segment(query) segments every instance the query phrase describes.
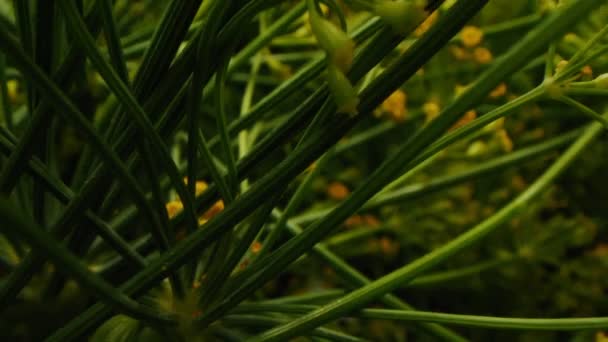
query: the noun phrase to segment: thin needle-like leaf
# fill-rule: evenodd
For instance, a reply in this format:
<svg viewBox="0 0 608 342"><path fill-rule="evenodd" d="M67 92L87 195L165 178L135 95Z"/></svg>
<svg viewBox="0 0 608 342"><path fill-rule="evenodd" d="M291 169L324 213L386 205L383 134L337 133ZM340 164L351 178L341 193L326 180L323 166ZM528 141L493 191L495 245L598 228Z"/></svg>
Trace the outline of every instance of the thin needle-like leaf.
<svg viewBox="0 0 608 342"><path fill-rule="evenodd" d="M231 142L227 128L227 115L225 105L226 100L224 87L226 72L227 74L227 68L225 65L220 68L216 77L216 120L223 152L227 166L228 174L228 186L232 195L231 197L234 198L238 187L238 178L235 160L231 146Z"/></svg>
<svg viewBox="0 0 608 342"><path fill-rule="evenodd" d="M136 302L117 290L100 277L87 270L76 257L69 252L64 246L41 227L27 221L18 216L15 209L7 199L0 199L0 215L4 223L0 227L6 234L16 234L32 245L33 247L47 255L63 271L75 277L77 281L85 287L89 289L103 300L117 309L135 317L148 321L165 324L173 322L170 316L158 314Z"/></svg>
<svg viewBox="0 0 608 342"><path fill-rule="evenodd" d="M275 318L261 315L233 315L226 317L225 324L229 326L235 325L236 326L251 326L252 328L267 327L272 327L287 322L288 319ZM333 341L350 342L362 342L366 340L345 334L334 330L323 328L318 328L310 331L309 335L322 338Z"/></svg>
<svg viewBox="0 0 608 342"><path fill-rule="evenodd" d="M608 130L608 119L587 106L578 101L575 100L568 96L565 95L557 97L557 100L566 104L576 109L588 117L600 123Z"/></svg>
<svg viewBox="0 0 608 342"><path fill-rule="evenodd" d="M118 31L112 9L112 0L99 0L99 7L101 15L103 19L104 29L105 36L111 60L118 75L125 84L129 84L128 71L124 55L120 43Z"/></svg>
<svg viewBox="0 0 608 342"><path fill-rule="evenodd" d="M66 19L80 44L82 44L84 49L88 56L104 78L117 97L128 110L127 113L131 114L133 119L138 124L139 128L155 149L157 149L158 156L168 174L182 201L191 227L197 226L197 220L193 205L193 196L187 191L185 186L181 179L178 171L162 139L150 121L147 115L128 88L104 59L95 44L75 6L70 0L59 0L59 3L64 10Z"/></svg>
<svg viewBox="0 0 608 342"><path fill-rule="evenodd" d="M139 99L144 99L148 97L161 78L169 68L174 58L177 51L185 36L197 10L202 2L202 0L183 1L181 0L173 0L167 7L159 24L153 36L151 43L137 72L134 81L135 96Z"/></svg>
<svg viewBox="0 0 608 342"><path fill-rule="evenodd" d="M14 0L13 5L15 9L15 13L19 35L20 41L24 51L30 56L33 57L34 53L34 32L33 27L34 23L32 19L31 2L29 1ZM28 105L29 113L33 113L33 98L28 98ZM32 91L31 84L27 84L27 93L31 95Z"/></svg>
<svg viewBox="0 0 608 342"><path fill-rule="evenodd" d="M196 50L196 60L200 61L200 66L194 69L187 100L188 122L187 173L190 191L194 194L197 168L197 154L199 147L203 156L203 160L210 173L214 182L219 185L224 198L228 203L232 201L233 197L225 181L216 165L213 161L213 157L199 125L200 108L202 101L204 83L210 76L212 72L212 51L217 48L216 36L220 26L220 20L225 13L226 8L226 4L214 3L210 8L199 31L196 36L195 46Z"/></svg>
<svg viewBox="0 0 608 342"><path fill-rule="evenodd" d="M13 111L10 104L10 100L8 96L7 86L6 69L6 58L4 53L0 53L0 112L0 123L6 126L10 132L14 131L13 118Z"/></svg>
<svg viewBox="0 0 608 342"><path fill-rule="evenodd" d="M133 264L142 267L146 265L144 258L131 248L131 246L110 227L107 223L90 211L87 211L85 214L90 224L110 247L111 247L121 256ZM74 197L72 190L60 181L52 176L48 170L37 158L33 158L28 164L28 172L45 184L46 190L53 194L57 200L65 204L69 203ZM14 144L0 135L0 146L4 154L10 154L14 149Z"/></svg>
<svg viewBox="0 0 608 342"><path fill-rule="evenodd" d="M239 262L245 254L257 234L263 227L269 215L276 204L280 196L276 195L266 201L262 207L252 215L250 225L235 247L226 258L226 262L217 262L218 266L216 271L212 273L208 281L208 285L204 287L204 291L201 291L201 299L200 303L202 307L205 307L217 298L219 298L218 294L223 290L227 279L237 266Z"/></svg>
<svg viewBox="0 0 608 342"><path fill-rule="evenodd" d="M88 137L91 144L96 150L100 152L104 159L113 169L130 191L139 208L144 212L150 213L146 217L153 222L154 213L133 176L127 170L125 166L115 153L108 146L95 131L91 125L85 117L76 107L38 67L33 62L20 48L14 38L4 30L0 30L0 46L4 47L5 51L12 56L14 62L26 76L30 78L34 86L38 87L41 93L46 95L46 100L56 106L57 112L63 114L67 120L74 123ZM6 283L3 287L3 291L7 288L22 288L23 282L19 285ZM73 209L79 209L82 203L74 203ZM2 302L6 297L0 296ZM59 225L63 229L70 228ZM8 292L14 294L14 290ZM27 267L25 262L23 268Z"/></svg>
<svg viewBox="0 0 608 342"><path fill-rule="evenodd" d="M0 192L10 193L17 182L26 162L35 148L36 142L36 138L41 135L46 123L48 119L47 112L49 109L48 101L42 101L32 115L32 117L25 131L22 135L15 151L10 157L3 169L0 175ZM76 48L71 48L67 54L65 59L57 70L53 75L53 79L61 86L66 86L72 75L74 70L74 63L79 59L79 53ZM7 27L1 27L0 30L7 34L10 39L16 40L11 36Z"/></svg>

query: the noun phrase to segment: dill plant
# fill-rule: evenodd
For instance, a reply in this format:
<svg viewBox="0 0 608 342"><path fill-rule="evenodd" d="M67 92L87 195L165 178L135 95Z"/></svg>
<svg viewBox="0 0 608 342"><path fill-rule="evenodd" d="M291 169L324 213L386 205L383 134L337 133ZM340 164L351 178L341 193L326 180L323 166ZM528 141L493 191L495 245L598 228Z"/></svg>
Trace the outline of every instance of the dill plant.
<svg viewBox="0 0 608 342"><path fill-rule="evenodd" d="M601 336L608 323L600 308L566 305L578 297L557 285L541 296L544 301L562 298L543 313L542 304L486 298L501 293L524 297L525 290L501 291L497 281L521 287L543 286L540 277L572 281L572 287L601 288L601 283L575 283L584 273L594 259L567 260L573 249L590 250L583 255L602 256L600 227L605 227L605 206L582 203L565 216L554 203L588 198L586 185L604 180L606 148L599 142L606 127L608 5L601 1L514 0L510 6L486 0L362 0L128 1L19 0L2 3L0 21L0 244L2 334L5 339L64 341L191 340L282 341L300 337L319 341L402 340L408 338L452 341ZM456 293L465 293L471 301L459 302ZM566 176L569 186L555 186ZM475 280L484 285L485 292L475 288Z"/></svg>

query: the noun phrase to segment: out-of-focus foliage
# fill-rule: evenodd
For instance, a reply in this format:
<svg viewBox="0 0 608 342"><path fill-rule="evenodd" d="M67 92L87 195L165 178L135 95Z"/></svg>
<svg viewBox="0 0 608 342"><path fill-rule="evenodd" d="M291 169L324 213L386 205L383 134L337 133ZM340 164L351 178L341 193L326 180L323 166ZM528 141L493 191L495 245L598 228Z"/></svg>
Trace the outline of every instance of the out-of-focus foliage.
<svg viewBox="0 0 608 342"><path fill-rule="evenodd" d="M608 176L608 140L605 133L582 153L572 167L544 194L498 232L394 292L419 310L505 317L569 317L608 316ZM536 180L565 148L566 144L513 164L426 191L433 182L469 172L479 166L536 145L586 125L591 120L575 108L545 97L530 101L505 117L442 150L391 190L403 189L413 194L400 200L359 210L323 241L325 247L374 280L440 247L497 212ZM319 170L287 223L306 227L347 198L403 143L435 118L515 43L557 9L554 1L513 0L491 2L424 66L371 113L357 113L365 117L337 145L336 149ZM228 73L224 97L228 122L232 122L322 54L310 27L308 14L302 14L249 60ZM62 271L45 264L0 316L0 337L5 340L36 341L54 332L90 306L94 297L71 280L62 282L58 292L48 288ZM469 110L450 128L449 133L521 97L543 82L548 54L555 73L608 22L608 5L604 5L555 43L552 48L500 83L482 102ZM328 264L307 253L251 297L259 301L337 289L353 290ZM169 1L114 1L114 10L131 80L141 65L145 48ZM262 327L244 328L230 337L223 323L200 335L184 328L151 329L148 324L123 315L116 315L89 333L90 341L149 341L179 338L240 339L263 331ZM80 62L82 72L65 92L99 129L109 126L108 116L117 105L113 92L90 62ZM326 75L322 72L274 106L234 141L240 159L284 121L287 115L324 84ZM83 175L75 179L88 143L83 133L59 119L55 127L53 174L77 190L85 184ZM358 100L355 91L367 85L441 18L454 1L447 1L357 84L347 84L348 65L335 69L344 93L340 99L331 88L341 110L355 114ZM345 317L325 326L374 341L434 340L416 329L413 324ZM604 341L603 332L528 332L461 327L453 327L457 333L476 341ZM78 231L66 238L87 266L116 287L136 274L129 266L116 267L117 254L98 238L81 251L74 244ZM14 112L12 125L16 136L22 135L29 121L27 83L10 62L6 68L8 101ZM168 280L142 297L147 304L180 315L191 314L188 323L199 317L197 296L176 300L168 291ZM247 46L301 1L283 1L264 11L242 28L236 50ZM0 239L0 275L3 283L26 257L29 246L4 234ZM252 185L298 148L295 139L268 154L247 176ZM201 134L212 138L221 132L215 125L216 105L211 81L201 102ZM175 163L186 173L188 125L183 122L166 139ZM374 16L359 5L361 1L337 1L351 33ZM266 224L235 268L234 275L245 271L263 250L275 224ZM608 72L608 54L587 61L569 82L588 82ZM98 208L104 219L115 222L131 199L119 195L108 204L100 194ZM187 288L194 293L206 283L207 262L216 256L207 251L192 265L199 276ZM140 243L149 223L137 219L119 232L133 245ZM218 199L198 214L200 229L231 204ZM162 197L171 220L184 209L175 192L164 186ZM575 99L601 114L606 111L606 96L581 95ZM290 185L276 207L284 209L299 183L318 166L316 162ZM213 181L211 171L200 166L196 195L202 194ZM62 206L49 196L45 224L55 221ZM13 7L8 1L0 1L0 20L15 23ZM208 8L205 0L186 42L191 42ZM330 6L322 6L322 12L338 29L339 17ZM139 252L153 259L160 254L149 241ZM174 230L176 242L187 238L190 233L181 225ZM98 38L99 50L108 53L107 41ZM20 187L32 191L33 183L28 177ZM287 241L288 234L282 233L273 248ZM241 238L249 223L237 228ZM608 36L596 43L605 48ZM222 157L220 147L212 151ZM384 307L378 301L370 307ZM34 209L22 208L28 215ZM226 248L234 251L236 242ZM95 1L84 1L86 8ZM0 166L8 159L2 156Z"/></svg>

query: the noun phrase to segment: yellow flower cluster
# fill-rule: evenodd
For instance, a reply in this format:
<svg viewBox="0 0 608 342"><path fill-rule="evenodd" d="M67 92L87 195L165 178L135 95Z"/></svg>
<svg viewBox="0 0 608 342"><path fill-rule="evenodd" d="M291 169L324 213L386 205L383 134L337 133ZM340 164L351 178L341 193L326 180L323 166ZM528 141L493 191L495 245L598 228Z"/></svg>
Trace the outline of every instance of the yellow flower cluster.
<svg viewBox="0 0 608 342"><path fill-rule="evenodd" d="M480 28L475 26L470 25L463 28L460 33L460 40L464 48L456 45L450 47L450 51L454 58L460 61L469 60L471 59L480 64L489 64L493 59L493 55L489 49L480 45L483 41L484 34Z"/></svg>
<svg viewBox="0 0 608 342"><path fill-rule="evenodd" d="M203 214L199 217L198 222L199 226L204 224L224 209L224 202L221 200L219 200L210 208ZM166 203L166 208L169 218L172 218L179 214L183 209L183 204L180 200L177 200ZM205 181L197 181L195 187L195 192L197 196L204 192L207 189L208 185ZM187 180L184 181L187 183Z"/></svg>
<svg viewBox="0 0 608 342"><path fill-rule="evenodd" d="M487 125L484 129L484 131L489 132L494 132L496 138L505 152L511 152L514 148L514 144L505 127L505 118L503 117Z"/></svg>
<svg viewBox="0 0 608 342"><path fill-rule="evenodd" d="M365 226L369 228L378 228L381 224L379 219L373 215L369 214L360 215L356 214L347 219L344 223L345 228L351 229L356 228L361 226Z"/></svg>

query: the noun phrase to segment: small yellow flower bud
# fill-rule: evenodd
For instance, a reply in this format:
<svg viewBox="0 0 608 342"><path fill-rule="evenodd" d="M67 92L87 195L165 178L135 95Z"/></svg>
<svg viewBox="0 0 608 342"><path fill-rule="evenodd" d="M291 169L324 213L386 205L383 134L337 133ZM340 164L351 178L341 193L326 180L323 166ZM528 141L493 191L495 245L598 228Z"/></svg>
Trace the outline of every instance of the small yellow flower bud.
<svg viewBox="0 0 608 342"><path fill-rule="evenodd" d="M359 105L359 99L356 90L348 79L337 66L330 64L327 69L327 80L329 88L333 96L339 112L346 113L353 115L357 114L358 112L357 106Z"/></svg>
<svg viewBox="0 0 608 342"><path fill-rule="evenodd" d="M478 156L479 156L485 153L487 149L487 145L482 141L478 140L472 143L468 148L465 155L473 157Z"/></svg>
<svg viewBox="0 0 608 342"><path fill-rule="evenodd" d="M500 129L497 133L498 138L505 152L511 152L513 149L514 145L510 137L505 129Z"/></svg>
<svg viewBox="0 0 608 342"><path fill-rule="evenodd" d="M581 48L585 43L586 42L577 35L573 33L566 33L563 38L564 42L571 44L576 47Z"/></svg>
<svg viewBox="0 0 608 342"><path fill-rule="evenodd" d="M483 31L475 26L465 26L461 31L460 35L463 45L467 47L474 47L478 45L482 42L483 38Z"/></svg>
<svg viewBox="0 0 608 342"><path fill-rule="evenodd" d="M477 118L477 112L474 110L469 110L453 125L452 126L449 130L450 131L454 130L466 125Z"/></svg>
<svg viewBox="0 0 608 342"><path fill-rule="evenodd" d="M493 58L492 54L487 48L483 47L477 47L473 52L474 57L475 61L476 61L481 64L486 64L491 62Z"/></svg>
<svg viewBox="0 0 608 342"><path fill-rule="evenodd" d="M347 72L350 68L353 62L355 45L354 41L343 31L331 22L321 17L321 15L314 10L311 10L309 15L309 19L312 32L316 38L319 45L328 55L331 63L338 67L343 72Z"/></svg>
<svg viewBox="0 0 608 342"><path fill-rule="evenodd" d="M397 122L401 122L405 120L407 110L406 106L407 98L406 93L399 89L392 93L382 104L382 110L390 115L391 119Z"/></svg>
<svg viewBox="0 0 608 342"><path fill-rule="evenodd" d="M466 85L456 84L454 88L454 96L457 97L461 95L468 89L469 85Z"/></svg>
<svg viewBox="0 0 608 342"><path fill-rule="evenodd" d="M262 244L260 242L256 241L252 243L251 248L251 252L255 254L260 252L262 248Z"/></svg>
<svg viewBox="0 0 608 342"><path fill-rule="evenodd" d="M381 237L379 241L379 246L382 253L387 257L392 257L396 256L399 250L399 244L395 242L387 237Z"/></svg>
<svg viewBox="0 0 608 342"><path fill-rule="evenodd" d="M505 83L503 82L504 83L500 83L495 89L490 92L489 97L493 99L496 99L501 97L505 95L507 91L507 87Z"/></svg>
<svg viewBox="0 0 608 342"><path fill-rule="evenodd" d="M339 182L332 182L328 187L326 191L329 198L336 200L343 200L350 195L350 191L343 183Z"/></svg>
<svg viewBox="0 0 608 342"><path fill-rule="evenodd" d="M219 200L200 217L205 220L209 220L224 210L224 204L223 200Z"/></svg>
<svg viewBox="0 0 608 342"><path fill-rule="evenodd" d="M593 70L590 65L586 65L581 68L581 76L585 79L590 79L593 75Z"/></svg>
<svg viewBox="0 0 608 342"><path fill-rule="evenodd" d="M434 101L430 101L425 103L424 103L422 108L424 113L426 117L426 122L429 122L436 118L439 114L441 110L441 109L438 103Z"/></svg>
<svg viewBox="0 0 608 342"><path fill-rule="evenodd" d="M195 186L195 192L196 196L198 196L202 193L208 188L208 184L204 181L196 181ZM183 180L185 185L189 184L188 183L188 178L186 177L185 176Z"/></svg>
<svg viewBox="0 0 608 342"><path fill-rule="evenodd" d="M469 52L463 48L458 46L451 46L450 49L451 54L453 55L456 60L462 61L467 60L471 57Z"/></svg>
<svg viewBox="0 0 608 342"><path fill-rule="evenodd" d="M490 123L483 128L483 131L488 132L496 132L504 128L504 126L505 118L503 117L500 118Z"/></svg>
<svg viewBox="0 0 608 342"><path fill-rule="evenodd" d="M166 207L169 218L173 218L183 210L183 205L181 201L172 201L168 203L167 202Z"/></svg>

